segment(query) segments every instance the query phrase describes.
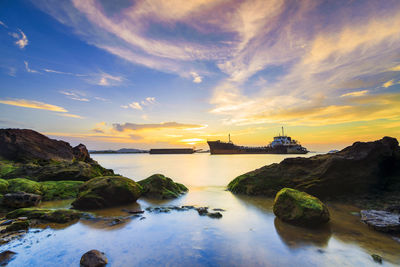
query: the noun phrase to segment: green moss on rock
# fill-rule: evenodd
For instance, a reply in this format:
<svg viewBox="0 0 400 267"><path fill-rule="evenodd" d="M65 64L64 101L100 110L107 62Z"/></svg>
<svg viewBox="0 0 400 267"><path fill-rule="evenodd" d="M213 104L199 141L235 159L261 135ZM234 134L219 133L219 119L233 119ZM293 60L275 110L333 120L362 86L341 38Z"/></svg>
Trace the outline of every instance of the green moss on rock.
<svg viewBox="0 0 400 267"><path fill-rule="evenodd" d="M21 208L8 213L5 218L12 219L22 217L26 217L29 219L37 219L49 222L64 223L78 219L82 216L82 213L74 210L68 209L60 209L54 210L50 209L30 208Z"/></svg>
<svg viewBox="0 0 400 267"><path fill-rule="evenodd" d="M79 191L79 187L85 182L82 181L48 181L44 182L40 182L41 189L42 195L42 199L45 201L49 200L66 199L73 198L77 197Z"/></svg>
<svg viewBox="0 0 400 267"><path fill-rule="evenodd" d="M9 184L7 180L1 179L0 180L0 194L5 194L7 192Z"/></svg>
<svg viewBox="0 0 400 267"><path fill-rule="evenodd" d="M295 224L304 225L316 225L328 222L330 218L329 212L326 206L317 198L304 192L289 188L282 188L277 194L274 201L273 211L276 216L283 221Z"/></svg>
<svg viewBox="0 0 400 267"><path fill-rule="evenodd" d="M41 187L39 183L34 181L23 178L17 178L13 179L9 179L8 182L8 190L6 190L10 193L19 192L23 192L36 194L40 195L42 194L41 189Z"/></svg>
<svg viewBox="0 0 400 267"><path fill-rule="evenodd" d="M11 161L5 160L0 160L0 178L12 172L17 168L15 164Z"/></svg>
<svg viewBox="0 0 400 267"><path fill-rule="evenodd" d="M7 226L5 230L8 232L15 231L23 230L27 230L28 229L30 224L28 220L18 220L11 223L11 224Z"/></svg>
<svg viewBox="0 0 400 267"><path fill-rule="evenodd" d="M142 195L150 198L167 199L176 198L188 191L187 187L179 183L175 183L172 179L165 176L161 174L155 174L147 178L138 182L142 187Z"/></svg>
<svg viewBox="0 0 400 267"><path fill-rule="evenodd" d="M78 197L72 204L75 208L84 210L89 209L95 209L126 204L134 202L141 196L141 186L132 180L128 178L120 176L105 176L91 179L80 186Z"/></svg>

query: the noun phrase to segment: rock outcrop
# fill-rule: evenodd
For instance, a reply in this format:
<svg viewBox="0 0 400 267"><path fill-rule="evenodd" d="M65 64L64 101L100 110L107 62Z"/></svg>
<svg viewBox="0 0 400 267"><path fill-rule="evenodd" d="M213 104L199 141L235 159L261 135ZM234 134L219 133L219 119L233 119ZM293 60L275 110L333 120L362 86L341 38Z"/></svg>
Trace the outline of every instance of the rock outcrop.
<svg viewBox="0 0 400 267"><path fill-rule="evenodd" d="M14 193L11 193L5 194L2 201L2 205L12 208L22 208L27 207L36 206L40 203L41 199L41 196L39 195L22 192L18 192Z"/></svg>
<svg viewBox="0 0 400 267"><path fill-rule="evenodd" d="M281 188L286 187L294 188L309 193L318 197L336 197L342 195L348 195L363 194L381 190L393 190L400 191L400 150L398 142L395 138L385 137L383 139L372 142L357 142L339 152L315 156L308 158L290 158L284 159L280 164L272 164L239 176L229 183L228 189L234 193L238 193L252 195L261 195L272 196L276 194Z"/></svg>
<svg viewBox="0 0 400 267"><path fill-rule="evenodd" d="M82 216L82 213L74 210L68 209L59 209L55 210L51 209L29 208L22 208L9 212L6 216L6 218L11 219L19 218L21 217L25 217L29 219L36 219L41 220L46 222L65 223L78 219Z"/></svg>
<svg viewBox="0 0 400 267"><path fill-rule="evenodd" d="M113 171L103 168L95 161L91 159L87 149L82 143L73 148L69 143L52 139L32 130L22 129L0 129L0 178L8 179L12 178L21 177L37 181L72 180L77 180L86 181L97 176L114 175Z"/></svg>
<svg viewBox="0 0 400 267"><path fill-rule="evenodd" d="M323 224L329 221L330 217L329 212L327 208L319 199L304 192L289 188L284 188L278 192L275 198L273 207L273 211L276 216L283 221L299 225L316 225Z"/></svg>
<svg viewBox="0 0 400 267"><path fill-rule="evenodd" d="M138 182L142 188L142 196L151 198L166 199L176 198L183 194L187 192L188 190L184 185L179 183L175 183L172 179L165 176L161 174L155 174L147 178Z"/></svg>
<svg viewBox="0 0 400 267"><path fill-rule="evenodd" d="M120 205L131 203L136 201L141 196L141 187L134 181L128 178L120 176L107 176L103 177L99 177L91 179L79 187L79 193L77 199L72 204L72 206L78 209L88 210L89 209L96 209Z"/></svg>
<svg viewBox="0 0 400 267"><path fill-rule="evenodd" d="M103 252L101 252L97 250L91 250L87 252L81 257L80 263L82 267L101 267L105 266L108 262L108 260Z"/></svg>
<svg viewBox="0 0 400 267"><path fill-rule="evenodd" d="M365 223L372 228L378 231L390 233L400 233L400 215L398 214L380 210L363 210L360 212L361 216L361 221Z"/></svg>

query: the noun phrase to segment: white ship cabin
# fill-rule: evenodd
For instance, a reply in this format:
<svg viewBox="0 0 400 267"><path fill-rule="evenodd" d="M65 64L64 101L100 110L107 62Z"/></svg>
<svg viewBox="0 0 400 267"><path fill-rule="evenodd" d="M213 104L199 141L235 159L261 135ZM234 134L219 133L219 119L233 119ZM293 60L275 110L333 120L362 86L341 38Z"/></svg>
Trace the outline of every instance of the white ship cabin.
<svg viewBox="0 0 400 267"><path fill-rule="evenodd" d="M272 141L270 145L272 147L279 145L279 146L282 145L288 145L293 144L292 139L291 141L291 137L285 136L278 136L274 137L273 143Z"/></svg>

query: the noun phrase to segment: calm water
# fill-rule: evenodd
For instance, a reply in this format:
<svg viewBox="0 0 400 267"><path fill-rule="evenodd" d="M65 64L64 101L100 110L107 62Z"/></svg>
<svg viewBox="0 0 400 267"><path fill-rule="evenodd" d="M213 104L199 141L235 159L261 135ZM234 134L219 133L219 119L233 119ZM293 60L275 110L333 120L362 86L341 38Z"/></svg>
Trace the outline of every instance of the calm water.
<svg viewBox="0 0 400 267"><path fill-rule="evenodd" d="M359 217L351 213L358 210L352 206L336 205L329 205L332 221L322 229L310 230L289 225L276 220L272 212L272 199L257 197L236 196L224 190L227 183L238 175L270 163L281 161L285 157L278 155L243 155L211 156L207 154L175 155L124 154L120 155L92 155L99 163L108 168L112 168L118 173L136 180L143 179L154 173L162 173L188 186L190 190L188 194L178 199L170 201L152 201L143 199L127 207L144 209L149 206L172 205L194 205L225 209L222 219L213 219L199 216L196 211L173 211L163 214L145 213L146 220L130 219L125 223L113 226L108 225L109 221L94 221L82 220L74 224L47 228L40 231L31 230L23 239L14 241L1 247L1 251L9 249L19 254L8 266L78 266L81 255L92 248L105 252L109 260L109 266L301 266L372 266L376 265L369 254L380 254L384 259L383 266L394 266L400 263L400 243L394 240L390 236L373 231L359 221ZM128 216L119 207L96 212L102 216ZM43 203L46 207L69 207L71 200Z"/></svg>

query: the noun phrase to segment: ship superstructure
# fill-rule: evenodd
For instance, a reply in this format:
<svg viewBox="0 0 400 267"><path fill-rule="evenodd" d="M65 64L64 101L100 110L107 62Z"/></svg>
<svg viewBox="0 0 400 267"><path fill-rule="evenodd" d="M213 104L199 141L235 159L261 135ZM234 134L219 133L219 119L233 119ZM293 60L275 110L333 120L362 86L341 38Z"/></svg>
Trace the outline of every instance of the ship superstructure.
<svg viewBox="0 0 400 267"><path fill-rule="evenodd" d="M220 140L207 142L210 148L210 154L304 154L308 153L308 150L302 146L301 146L299 142L284 134L284 129L282 126L282 134L275 136L273 141L269 145L265 146L257 147L239 146L234 144L231 140L229 135L229 142L221 142Z"/></svg>

